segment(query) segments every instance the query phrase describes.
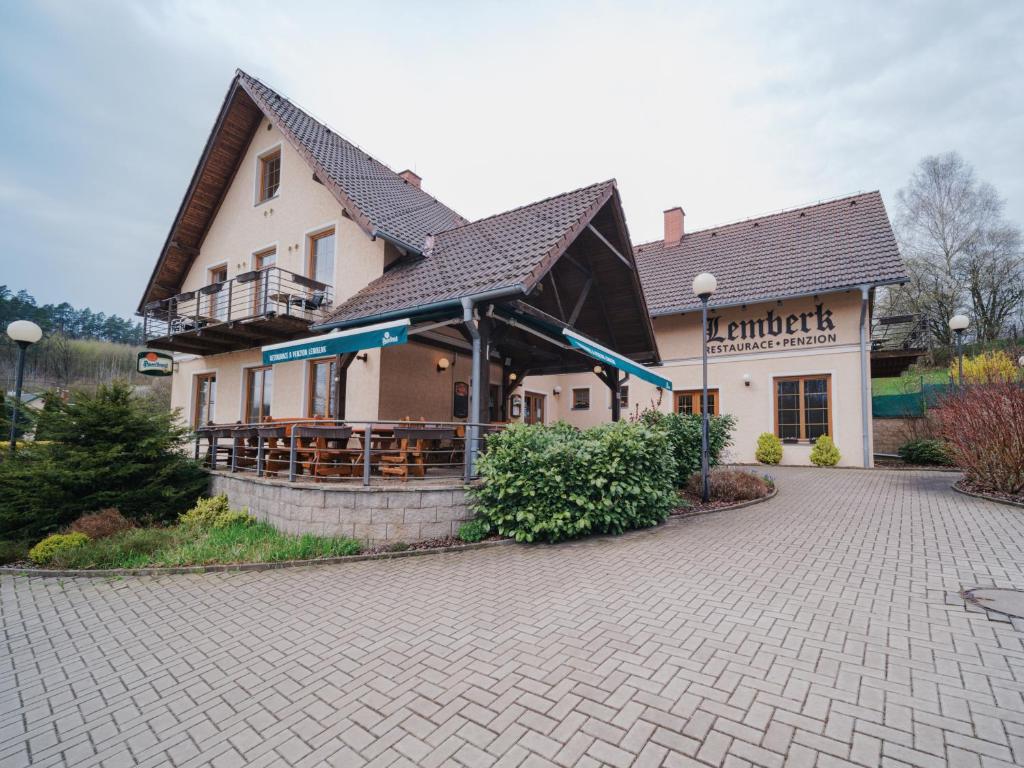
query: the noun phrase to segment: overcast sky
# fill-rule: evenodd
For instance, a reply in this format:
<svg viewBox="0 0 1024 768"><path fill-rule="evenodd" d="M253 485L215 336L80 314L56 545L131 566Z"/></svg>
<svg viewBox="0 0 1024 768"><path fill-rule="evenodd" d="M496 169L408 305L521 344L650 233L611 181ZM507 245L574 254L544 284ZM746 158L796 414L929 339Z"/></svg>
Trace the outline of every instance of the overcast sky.
<svg viewBox="0 0 1024 768"><path fill-rule="evenodd" d="M957 149L1007 200L1007 216L1024 225L1024 2L824 2L505 3L178 2L0 2L0 94L4 108L0 147L0 224L5 235L0 284L27 289L43 303L64 301L123 316L134 312L236 66L251 72L396 170L416 168L427 190L467 217L476 218L606 178L617 178L634 244L660 237L663 209L682 204L691 230L859 191L880 188L892 214L895 194L922 155Z"/></svg>

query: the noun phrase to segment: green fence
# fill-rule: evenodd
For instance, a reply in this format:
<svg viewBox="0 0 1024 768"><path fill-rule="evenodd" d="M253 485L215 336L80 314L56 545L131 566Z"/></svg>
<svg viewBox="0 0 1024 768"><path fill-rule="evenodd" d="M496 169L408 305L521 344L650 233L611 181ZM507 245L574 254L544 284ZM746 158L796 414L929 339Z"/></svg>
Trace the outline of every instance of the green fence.
<svg viewBox="0 0 1024 768"><path fill-rule="evenodd" d="M948 384L922 384L920 390L915 392L891 395L876 395L872 397L872 412L874 418L903 418L923 416L928 407L932 407L951 389Z"/></svg>

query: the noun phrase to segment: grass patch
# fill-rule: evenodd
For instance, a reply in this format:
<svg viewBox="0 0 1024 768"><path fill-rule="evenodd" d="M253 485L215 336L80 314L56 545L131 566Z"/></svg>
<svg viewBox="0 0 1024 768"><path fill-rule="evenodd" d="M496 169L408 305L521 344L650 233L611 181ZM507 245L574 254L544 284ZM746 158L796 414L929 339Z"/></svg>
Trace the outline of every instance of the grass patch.
<svg viewBox="0 0 1024 768"><path fill-rule="evenodd" d="M82 546L58 555L47 567L62 569L135 568L169 566L183 566L314 559L358 554L361 550L360 541L345 537L330 537L307 534L298 536L282 533L266 523L245 524L236 523L222 528L199 530L185 526L134 529L118 533L106 538L90 541Z"/></svg>
<svg viewBox="0 0 1024 768"><path fill-rule="evenodd" d="M910 394L920 392L922 384L943 385L949 382L947 369L936 369L908 372L898 377L878 378L872 379L872 395L893 395Z"/></svg>

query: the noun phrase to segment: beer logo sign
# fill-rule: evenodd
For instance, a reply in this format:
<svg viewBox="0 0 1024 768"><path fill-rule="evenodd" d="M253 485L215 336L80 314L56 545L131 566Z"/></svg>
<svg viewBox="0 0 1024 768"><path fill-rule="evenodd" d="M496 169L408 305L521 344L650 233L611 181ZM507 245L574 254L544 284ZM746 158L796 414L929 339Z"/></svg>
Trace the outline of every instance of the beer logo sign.
<svg viewBox="0 0 1024 768"><path fill-rule="evenodd" d="M154 376L170 376L173 372L173 358L170 354L148 350L146 350L138 353L137 364L137 371L143 375Z"/></svg>

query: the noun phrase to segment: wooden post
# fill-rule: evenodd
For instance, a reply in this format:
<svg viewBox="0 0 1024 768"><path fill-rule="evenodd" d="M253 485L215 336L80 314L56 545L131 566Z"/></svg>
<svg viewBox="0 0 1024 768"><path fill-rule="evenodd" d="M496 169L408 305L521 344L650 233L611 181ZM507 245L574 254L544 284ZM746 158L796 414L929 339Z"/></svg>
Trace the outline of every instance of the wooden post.
<svg viewBox="0 0 1024 768"><path fill-rule="evenodd" d="M347 381L347 371L358 353L356 351L337 355L336 362L336 374L334 384L336 409L335 420L341 421L345 419L346 415Z"/></svg>

